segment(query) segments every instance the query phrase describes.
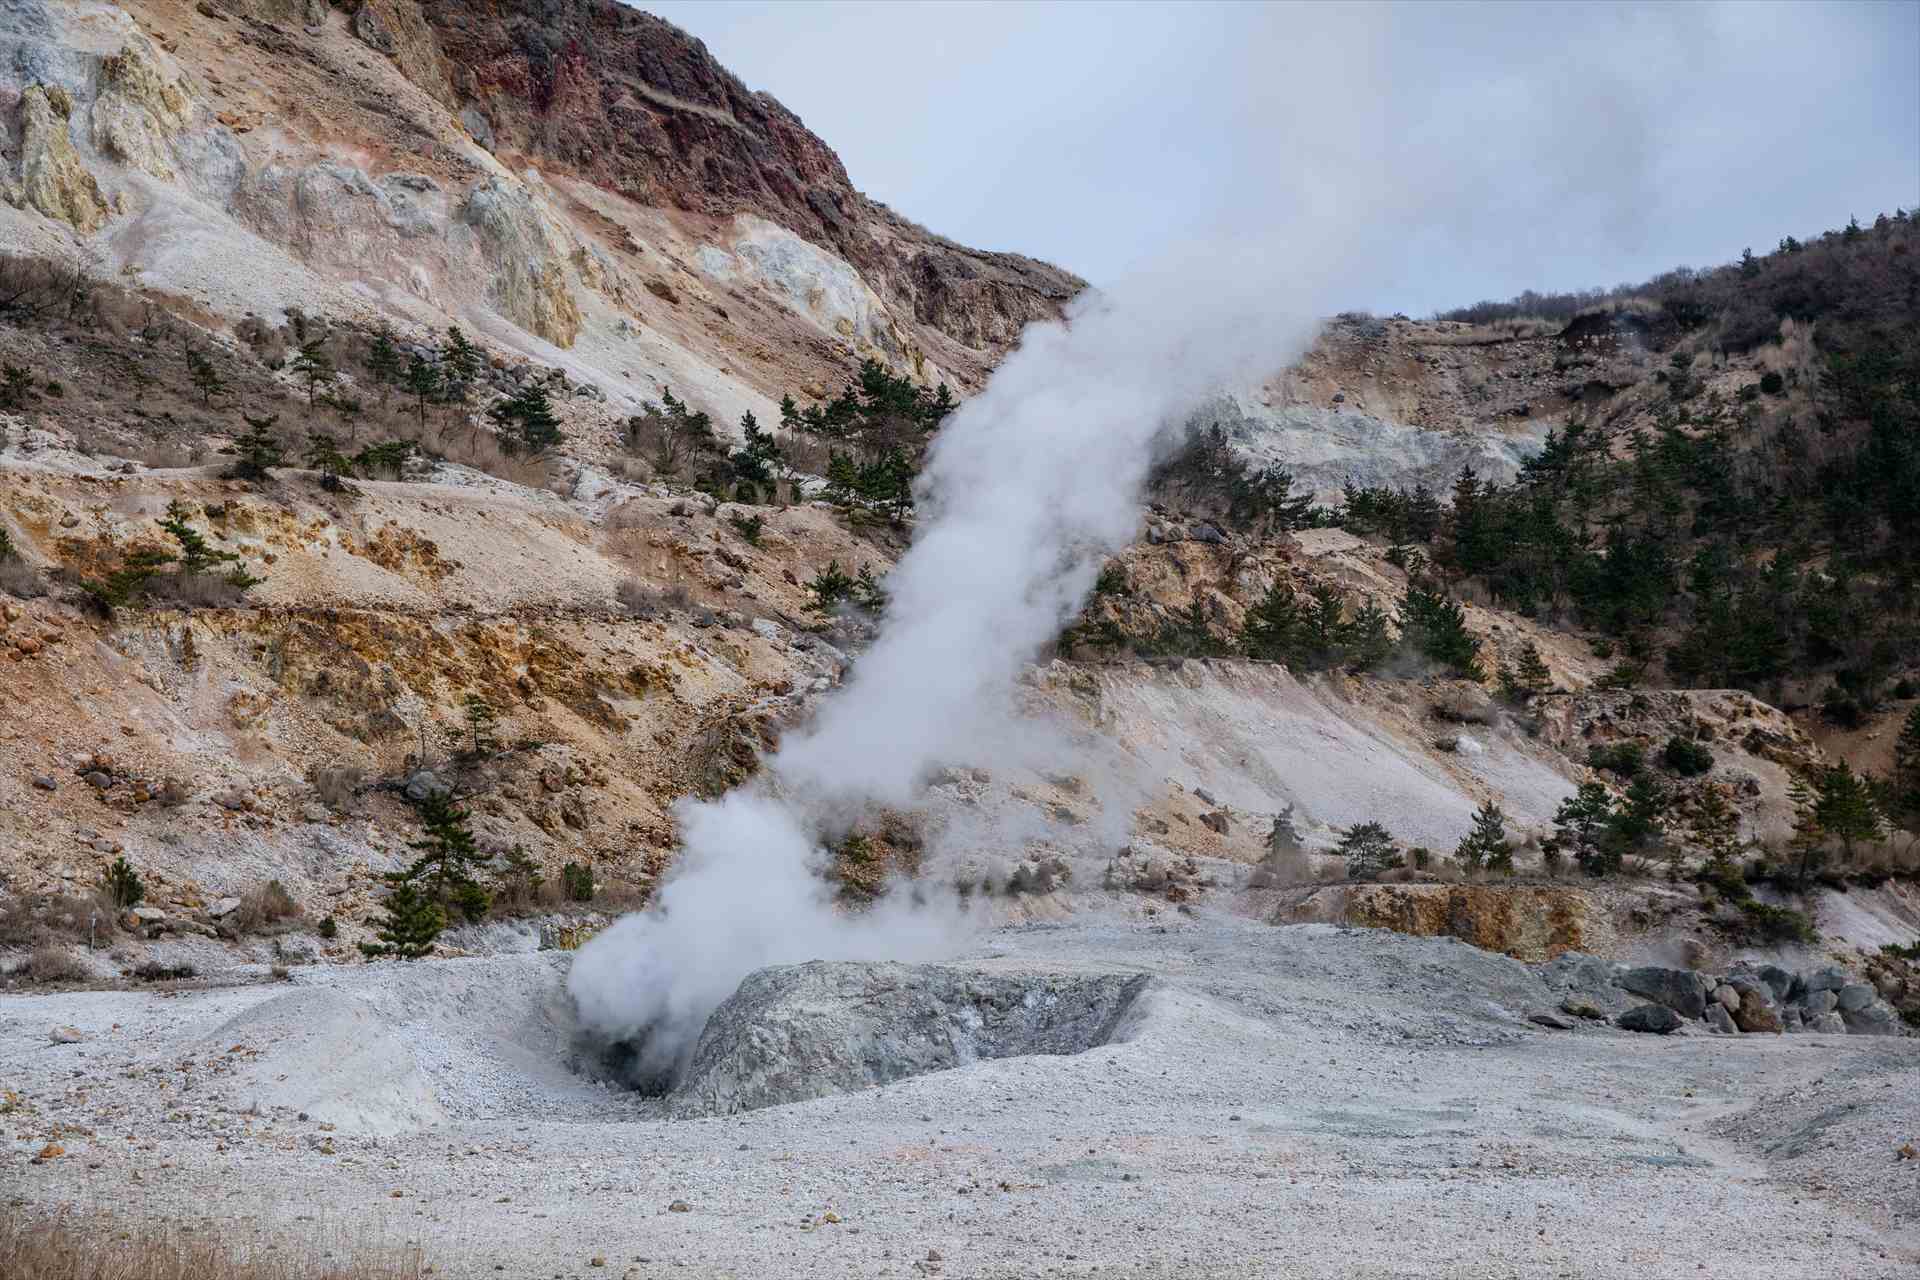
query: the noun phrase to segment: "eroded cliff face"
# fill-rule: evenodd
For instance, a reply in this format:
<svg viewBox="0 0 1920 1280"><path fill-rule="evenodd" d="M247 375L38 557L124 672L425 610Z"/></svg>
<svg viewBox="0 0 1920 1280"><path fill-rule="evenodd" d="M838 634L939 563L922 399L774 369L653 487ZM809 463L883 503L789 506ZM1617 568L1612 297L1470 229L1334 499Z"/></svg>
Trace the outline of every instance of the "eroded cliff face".
<svg viewBox="0 0 1920 1280"><path fill-rule="evenodd" d="M1020 256L967 249L929 233L859 193L832 149L772 96L752 91L716 61L702 43L661 19L610 0L561 0L525 13L474 3L437 4L421 10L444 57L444 70L422 85L454 105L469 128L509 165L564 172L645 205L692 211L721 220L749 213L776 223L851 263L902 316L942 337L933 354L942 364L969 374L1007 349L1029 321L1052 318L1085 283L1064 270Z"/></svg>
<svg viewBox="0 0 1920 1280"><path fill-rule="evenodd" d="M416 332L460 324L518 355L560 365L634 413L670 387L729 429L749 410L766 421L782 393L826 397L869 357L927 384L974 390L1029 321L1055 318L1082 282L1045 264L962 248L904 222L854 189L834 153L779 104L744 87L691 38L662 21L613 3L549 6L537 15L476 4L429 6L378 0L345 9L305 0L139 0L87 10L29 0L0 13L0 138L12 162L0 177L0 244L95 263L105 275L196 301L227 325L249 314L277 319L294 300L307 312Z"/></svg>

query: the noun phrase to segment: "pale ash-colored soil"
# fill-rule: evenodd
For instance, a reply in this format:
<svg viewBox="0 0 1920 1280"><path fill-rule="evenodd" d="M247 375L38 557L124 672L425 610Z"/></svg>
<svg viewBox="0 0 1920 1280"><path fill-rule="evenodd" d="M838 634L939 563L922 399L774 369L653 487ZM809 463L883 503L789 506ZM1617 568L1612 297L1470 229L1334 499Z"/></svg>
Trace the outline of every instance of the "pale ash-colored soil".
<svg viewBox="0 0 1920 1280"><path fill-rule="evenodd" d="M231 1234L316 1220L421 1241L443 1276L897 1276L1652 1277L1896 1277L1920 1262L1920 1163L1894 1157L1919 1122L1920 1041L1837 1037L1646 1037L1608 1030L1540 1032L1520 1019L1550 998L1524 965L1452 942L1322 926L1270 928L1207 915L1123 924L1086 912L1073 924L1004 929L980 937L966 960L994 969L1147 971L1159 977L1122 1040L1077 1056L991 1061L874 1090L720 1119L659 1121L647 1101L582 1082L563 1069L568 1016L558 990L566 959L550 954L299 972L295 983L178 996L87 992L0 1001L0 1073L15 1092L0 1183L25 1202L188 1218ZM68 1154L40 1165L29 1158L54 1133ZM84 1031L81 1045L49 1044L56 1022Z"/></svg>

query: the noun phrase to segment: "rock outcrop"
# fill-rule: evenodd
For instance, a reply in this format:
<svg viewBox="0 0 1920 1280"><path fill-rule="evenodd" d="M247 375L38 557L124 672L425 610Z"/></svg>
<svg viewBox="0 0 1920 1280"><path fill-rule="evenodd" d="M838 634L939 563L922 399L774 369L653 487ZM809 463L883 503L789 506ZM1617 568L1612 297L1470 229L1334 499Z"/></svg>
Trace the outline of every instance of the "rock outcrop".
<svg viewBox="0 0 1920 1280"><path fill-rule="evenodd" d="M859 1090L980 1060L1024 1055L1080 1053L1110 1041L1149 980L1143 975L1058 976L993 974L935 966L820 961L757 971L710 1017L670 1102L677 1114L724 1114Z"/></svg>
<svg viewBox="0 0 1920 1280"><path fill-rule="evenodd" d="M131 41L120 52L103 60L99 74L99 90L92 107L91 122L94 145L105 155L162 180L173 180L176 171L171 139L189 125L194 106L178 82L165 78L151 57L151 50Z"/></svg>
<svg viewBox="0 0 1920 1280"><path fill-rule="evenodd" d="M970 250L927 232L856 191L835 152L770 95L753 92L717 62L699 40L658 18L610 0L560 0L531 13L466 3L436 5L422 9L444 63L444 75L400 62L414 82L454 106L472 134L515 167L529 162L549 173L571 174L642 204L690 211L718 218L754 213L845 259L901 315L952 339L934 358L977 370L1009 348L1027 322L1053 318L1084 283L1066 271L1017 255Z"/></svg>
<svg viewBox="0 0 1920 1280"><path fill-rule="evenodd" d="M47 217L67 224L87 235L106 221L110 207L95 178L75 151L69 132L73 101L65 88L37 83L27 86L20 100L20 175L17 201Z"/></svg>

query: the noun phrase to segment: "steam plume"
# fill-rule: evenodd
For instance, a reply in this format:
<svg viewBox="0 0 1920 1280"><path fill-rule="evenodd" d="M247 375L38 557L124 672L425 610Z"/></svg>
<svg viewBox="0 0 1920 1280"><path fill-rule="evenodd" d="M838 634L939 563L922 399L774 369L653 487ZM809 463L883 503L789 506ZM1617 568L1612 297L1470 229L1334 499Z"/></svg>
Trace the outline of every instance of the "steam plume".
<svg viewBox="0 0 1920 1280"><path fill-rule="evenodd" d="M934 442L922 480L919 536L886 580L892 603L880 635L808 729L788 739L756 782L714 802L684 802L678 812L685 847L679 868L649 910L623 919L580 951L569 983L586 1023L611 1038L643 1037L643 1071L671 1071L715 1006L755 967L821 958L930 959L951 951L963 933L957 907L913 907L896 895L857 917L838 914L814 869L822 855L815 832L869 803L908 805L933 769L950 762L991 762L1019 728L1010 700L1016 675L1083 605L1102 559L1128 542L1137 527L1139 494L1159 435L1208 393L1295 358L1313 330L1311 298L1302 290L1289 299L1254 250L1196 256L1117 289L1077 299L1064 323L1033 326L982 393L959 408Z"/></svg>

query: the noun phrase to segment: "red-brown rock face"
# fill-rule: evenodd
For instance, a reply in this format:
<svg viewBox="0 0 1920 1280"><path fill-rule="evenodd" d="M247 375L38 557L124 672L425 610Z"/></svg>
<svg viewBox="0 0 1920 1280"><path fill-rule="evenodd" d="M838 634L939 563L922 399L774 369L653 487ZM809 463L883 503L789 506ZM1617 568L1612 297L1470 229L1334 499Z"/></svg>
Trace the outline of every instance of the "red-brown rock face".
<svg viewBox="0 0 1920 1280"><path fill-rule="evenodd" d="M522 159L549 171L570 173L645 204L725 217L744 212L763 216L851 261L880 296L970 351L938 352L944 363L968 368L1000 355L1028 321L1052 317L1085 282L1057 268L1021 256L968 250L931 234L854 190L836 154L772 97L751 91L712 57L702 43L662 20L608 0L557 0L509 7L480 0L444 0L421 8L446 68L444 82L423 86L462 113L470 128L508 162Z"/></svg>

